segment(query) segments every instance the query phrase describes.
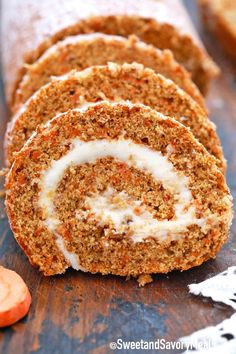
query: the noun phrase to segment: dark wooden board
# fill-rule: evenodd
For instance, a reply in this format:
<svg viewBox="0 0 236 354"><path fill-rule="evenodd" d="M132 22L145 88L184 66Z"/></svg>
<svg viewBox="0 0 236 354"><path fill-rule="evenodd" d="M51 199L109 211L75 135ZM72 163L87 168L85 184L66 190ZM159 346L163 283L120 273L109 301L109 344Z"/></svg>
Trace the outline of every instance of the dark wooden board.
<svg viewBox="0 0 236 354"><path fill-rule="evenodd" d="M157 339L175 340L182 336L209 325L214 325L231 315L232 311L229 307L198 297L194 297L188 293L187 285L193 282L199 282L225 269L229 266L236 264L236 222L233 223L229 242L223 247L215 260L210 261L199 267L182 273L174 272L165 276L155 275L153 283L143 288L139 288L135 280L126 281L120 277L93 275L69 270L66 275L47 278L31 267L23 253L17 245L9 228L7 219L2 211L0 223L0 264L15 270L23 277L30 289L33 301L29 314L26 318L10 328L0 330L0 354L23 354L32 353L43 354L52 353L56 354L89 353L133 353L137 351L121 350L113 351L109 349L109 343L121 338L125 340L148 340L153 341ZM197 17L197 11L193 0L186 0L187 4L207 48L222 70L222 74L213 85L208 99L208 103L213 121L217 124L219 134L222 140L225 154L228 161L227 179L233 195L236 196L236 66L226 57L214 38L203 32ZM2 99L0 107L1 119L0 140L3 138L7 116ZM148 353L178 353L178 351L150 351ZM1 150L1 163L3 158Z"/></svg>

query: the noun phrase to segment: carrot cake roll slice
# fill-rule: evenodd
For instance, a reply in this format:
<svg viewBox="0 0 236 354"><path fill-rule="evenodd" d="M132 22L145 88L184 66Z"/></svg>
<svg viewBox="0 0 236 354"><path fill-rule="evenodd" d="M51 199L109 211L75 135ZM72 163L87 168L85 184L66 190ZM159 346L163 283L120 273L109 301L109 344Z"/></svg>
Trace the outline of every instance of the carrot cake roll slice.
<svg viewBox="0 0 236 354"><path fill-rule="evenodd" d="M46 122L55 116L58 112L64 112L70 109L78 107L85 102L96 102L105 99L111 101L127 100L136 103L142 103L166 115L173 117L191 129L196 138L217 158L219 167L225 170L225 163L220 142L216 132L214 124L209 120L206 114L196 102L187 94L171 81L149 69L145 69L141 64L128 64L118 65L110 62L107 66L99 66L91 67L80 72L73 72L62 77L55 79L35 93L21 108L15 115L9 124L5 139L5 148L6 158L8 165L12 163L14 159L14 153L19 151L27 140L35 130L38 125Z"/></svg>
<svg viewBox="0 0 236 354"><path fill-rule="evenodd" d="M216 36L218 41L220 42L227 53L231 56L234 61L236 60L236 0L198 0L200 13L203 21L206 26L206 28Z"/></svg>
<svg viewBox="0 0 236 354"><path fill-rule="evenodd" d="M193 97L200 105L204 107L203 99L199 91L192 81L190 76L173 58L171 52L167 51L161 51L151 46L139 41L135 37L129 39L117 36L106 35L98 33L74 36L69 37L48 49L35 63L27 67L26 73L22 80L16 94L15 105L14 112L38 89L43 85L49 82L52 76L58 76L67 73L73 69L81 70L94 65L104 65L111 61L119 64L136 62L142 64L171 79Z"/></svg>
<svg viewBox="0 0 236 354"><path fill-rule="evenodd" d="M87 272L136 277L156 273L165 273L175 269L185 270L214 257L227 238L231 219L231 197L223 175L216 165L215 160L185 126L175 120L161 114L141 104L99 102L83 108L72 110L59 115L37 130L24 146L17 156L7 177L6 186L6 205L11 227L16 239L33 265L37 266L46 275L62 274L69 267Z"/></svg>

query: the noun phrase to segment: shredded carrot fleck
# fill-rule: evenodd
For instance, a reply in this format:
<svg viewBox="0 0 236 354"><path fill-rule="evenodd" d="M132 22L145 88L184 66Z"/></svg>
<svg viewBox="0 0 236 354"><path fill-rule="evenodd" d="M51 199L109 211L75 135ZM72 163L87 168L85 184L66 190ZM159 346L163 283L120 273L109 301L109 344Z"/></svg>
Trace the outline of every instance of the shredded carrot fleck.
<svg viewBox="0 0 236 354"><path fill-rule="evenodd" d="M166 202L170 200L170 195L166 194L165 194L163 198L164 201Z"/></svg>
<svg viewBox="0 0 236 354"><path fill-rule="evenodd" d="M147 127L149 127L153 124L150 122L151 121L147 119L146 118L144 122Z"/></svg>
<svg viewBox="0 0 236 354"><path fill-rule="evenodd" d="M17 180L19 184L20 185L24 185L25 184L27 180L25 175L21 173L21 175L20 173Z"/></svg>
<svg viewBox="0 0 236 354"><path fill-rule="evenodd" d="M42 154L43 153L37 150L36 150L32 152L32 156L31 154L33 160L38 160Z"/></svg>
<svg viewBox="0 0 236 354"><path fill-rule="evenodd" d="M43 141L47 141L51 139L55 136L57 136L58 133L55 129L53 132L52 130L49 134L45 135L42 135L42 139Z"/></svg>
<svg viewBox="0 0 236 354"><path fill-rule="evenodd" d="M37 237L41 235L43 229L42 228L41 226L40 228L36 229L35 233L34 231L34 236Z"/></svg>
<svg viewBox="0 0 236 354"><path fill-rule="evenodd" d="M136 207L134 208L134 212L136 215L140 215L141 213L141 208L140 207Z"/></svg>
<svg viewBox="0 0 236 354"><path fill-rule="evenodd" d="M173 140L172 144L174 151L176 148L177 144L176 140Z"/></svg>

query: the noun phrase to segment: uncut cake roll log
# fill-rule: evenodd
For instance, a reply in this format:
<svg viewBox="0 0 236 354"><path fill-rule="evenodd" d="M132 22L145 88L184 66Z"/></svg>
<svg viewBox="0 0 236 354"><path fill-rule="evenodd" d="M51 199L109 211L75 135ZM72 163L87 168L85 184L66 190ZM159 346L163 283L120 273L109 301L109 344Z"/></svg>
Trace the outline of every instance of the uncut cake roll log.
<svg viewBox="0 0 236 354"><path fill-rule="evenodd" d="M95 65L103 65L109 62L115 62L119 64L137 62L142 64L171 79L175 82L188 93L205 109L203 98L198 89L192 81L189 73L175 61L170 51L161 51L136 39L138 38L132 36L128 39L123 37L95 33L86 35L71 36L49 48L35 63L26 68L26 72L16 92L13 111L17 111L22 104L38 89L43 85L50 81L51 77L65 74L73 69L80 70Z"/></svg>
<svg viewBox="0 0 236 354"><path fill-rule="evenodd" d="M72 110L57 116L44 126L37 129L16 157L6 181L6 206L10 224L16 239L33 265L37 266L46 275L62 274L69 267L93 273L111 274L137 277L142 274L165 273L175 269L185 270L214 257L227 238L232 216L231 197L223 175L215 164L215 160L182 124L143 105L120 102L114 103L104 101L84 108ZM170 152L170 148L174 143L175 149Z"/></svg>
<svg viewBox="0 0 236 354"><path fill-rule="evenodd" d="M27 140L35 130L38 125L46 123L58 113L72 109L91 102L95 102L103 100L115 101L126 100L136 103L142 103L166 115L173 117L189 128L195 136L217 160L217 164L224 172L225 168L225 162L220 142L216 132L214 124L209 120L206 114L201 108L193 99L170 80L150 69L145 68L139 64L127 64L119 65L112 63L105 66L96 66L88 68L80 72L72 72L61 77L56 78L38 91L24 104L9 123L5 139L5 153L8 167L14 160L15 152L19 151Z"/></svg>
<svg viewBox="0 0 236 354"><path fill-rule="evenodd" d="M183 64L192 74L194 80L202 92L206 92L209 82L218 73L218 69L203 47L184 7L181 0L140 0L136 1L132 0L121 1L117 0L88 0L84 1L66 0L43 0L39 1L27 0L2 0L2 13L3 43L3 63L6 85L6 94L10 103L14 102L14 94L24 72L25 64L31 64L42 55L45 50L58 41L68 36L81 33L98 32L127 36L135 34L146 42L162 49L171 49L177 61Z"/></svg>

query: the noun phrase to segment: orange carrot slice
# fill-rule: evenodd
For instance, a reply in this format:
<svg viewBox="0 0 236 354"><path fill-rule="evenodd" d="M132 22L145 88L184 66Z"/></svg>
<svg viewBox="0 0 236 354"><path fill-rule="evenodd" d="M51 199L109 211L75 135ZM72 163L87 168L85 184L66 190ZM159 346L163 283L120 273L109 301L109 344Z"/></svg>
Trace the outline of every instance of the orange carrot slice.
<svg viewBox="0 0 236 354"><path fill-rule="evenodd" d="M22 318L28 313L31 302L31 296L27 286L21 277L17 273L13 271L0 266L0 327L5 327L13 324Z"/></svg>

